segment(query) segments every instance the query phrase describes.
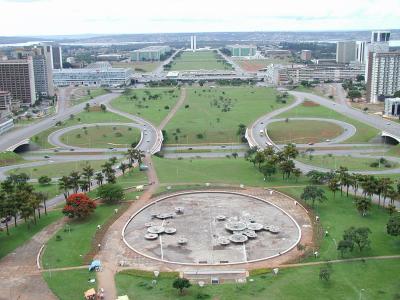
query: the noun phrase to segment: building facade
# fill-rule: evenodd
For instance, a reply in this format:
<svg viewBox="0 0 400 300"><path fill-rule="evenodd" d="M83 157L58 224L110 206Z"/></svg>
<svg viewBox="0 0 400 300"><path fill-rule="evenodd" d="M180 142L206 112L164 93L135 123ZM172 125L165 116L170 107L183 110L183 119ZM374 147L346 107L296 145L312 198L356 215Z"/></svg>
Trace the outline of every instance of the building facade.
<svg viewBox="0 0 400 300"><path fill-rule="evenodd" d="M254 45L241 45L238 44L234 45L229 45L225 47L231 52L231 56L236 57L247 57L254 56L256 55L257 47Z"/></svg>
<svg viewBox="0 0 400 300"><path fill-rule="evenodd" d="M135 50L132 52L131 59L133 61L158 61L163 60L163 56L172 50L169 46L150 46L142 49Z"/></svg>
<svg viewBox="0 0 400 300"><path fill-rule="evenodd" d="M51 47L52 64L52 68L55 69L63 69L62 62L63 62L62 55L62 47L58 45L54 45L52 46Z"/></svg>
<svg viewBox="0 0 400 300"><path fill-rule="evenodd" d="M346 64L356 60L356 42L354 41L339 41L341 42L337 42L336 57L336 61L337 63Z"/></svg>
<svg viewBox="0 0 400 300"><path fill-rule="evenodd" d="M197 49L197 37L194 35L192 35L191 38L191 49L192 51L196 51Z"/></svg>
<svg viewBox="0 0 400 300"><path fill-rule="evenodd" d="M302 60L307 61L311 60L312 56L312 54L311 50L302 50L300 54L301 61Z"/></svg>
<svg viewBox="0 0 400 300"><path fill-rule="evenodd" d="M26 59L14 60L8 60L0 61L0 90L5 91L9 91L14 99L17 101L20 101L21 105L25 106L29 106L35 103L36 99L35 78L34 80L33 60L31 56Z"/></svg>
<svg viewBox="0 0 400 300"><path fill-rule="evenodd" d="M389 116L400 117L400 98L386 98L385 101L385 115Z"/></svg>
<svg viewBox="0 0 400 300"><path fill-rule="evenodd" d="M376 52L370 54L370 58L369 62L370 68L370 74L367 83L367 99L373 103L377 103L379 100L383 100L385 97L394 95L395 92L400 90L400 52L386 52L382 53Z"/></svg>
<svg viewBox="0 0 400 300"><path fill-rule="evenodd" d="M124 68L112 68L109 63L97 63L90 65L86 68L80 69L72 69L54 70L53 78L55 86L65 86L73 85L94 86L117 87L129 85L132 75L132 70Z"/></svg>
<svg viewBox="0 0 400 300"><path fill-rule="evenodd" d="M367 42L363 41L357 41L356 44L356 51L355 58L357 62L361 64L365 64L366 54Z"/></svg>

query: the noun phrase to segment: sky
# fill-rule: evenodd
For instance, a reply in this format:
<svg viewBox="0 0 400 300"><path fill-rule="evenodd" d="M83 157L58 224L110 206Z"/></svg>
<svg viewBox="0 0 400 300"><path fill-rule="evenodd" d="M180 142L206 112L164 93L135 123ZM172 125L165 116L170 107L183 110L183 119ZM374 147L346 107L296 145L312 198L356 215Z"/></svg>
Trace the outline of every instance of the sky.
<svg viewBox="0 0 400 300"><path fill-rule="evenodd" d="M149 33L184 32L259 31L325 31L387 29L400 29L400 20L398 16L400 11L400 0L272 0L253 0L249 1L227 0L140 0L115 0L111 1L99 0L0 0L0 36L29 36L52 35Z"/></svg>

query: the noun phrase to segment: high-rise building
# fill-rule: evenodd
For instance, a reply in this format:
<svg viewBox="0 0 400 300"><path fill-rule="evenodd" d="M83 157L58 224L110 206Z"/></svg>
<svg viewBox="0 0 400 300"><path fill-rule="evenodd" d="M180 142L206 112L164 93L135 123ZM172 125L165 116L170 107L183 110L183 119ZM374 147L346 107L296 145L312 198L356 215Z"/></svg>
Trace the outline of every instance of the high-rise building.
<svg viewBox="0 0 400 300"><path fill-rule="evenodd" d="M257 47L254 45L246 45L237 44L233 45L228 45L227 44L226 49L228 49L233 57L247 57L254 56L256 55Z"/></svg>
<svg viewBox="0 0 400 300"><path fill-rule="evenodd" d="M196 51L197 47L197 37L194 35L192 35L191 38L191 49L192 51Z"/></svg>
<svg viewBox="0 0 400 300"><path fill-rule="evenodd" d="M0 61L0 90L9 91L14 99L21 102L21 105L29 106L35 103L36 99L35 81L34 78L33 61L32 57L27 57L26 59L14 60L8 60Z"/></svg>
<svg viewBox="0 0 400 300"><path fill-rule="evenodd" d="M301 52L300 56L301 60L306 61L307 61L311 60L312 56L312 54L311 50L301 50Z"/></svg>
<svg viewBox="0 0 400 300"><path fill-rule="evenodd" d="M1 134L9 130L14 126L13 119L10 117L11 107L12 96L11 96L10 92L6 91L0 91L0 134Z"/></svg>
<svg viewBox="0 0 400 300"><path fill-rule="evenodd" d="M10 92L8 91L1 91L0 89L0 111L4 112L8 112L11 111L11 103L12 97Z"/></svg>
<svg viewBox="0 0 400 300"><path fill-rule="evenodd" d="M400 117L400 98L386 98L385 101L385 115L392 116Z"/></svg>
<svg viewBox="0 0 400 300"><path fill-rule="evenodd" d="M367 42L363 41L357 41L356 44L356 52L355 57L356 61L360 63L361 64L365 64L366 55L365 54L366 49L367 45Z"/></svg>
<svg viewBox="0 0 400 300"><path fill-rule="evenodd" d="M365 52L365 57L364 61L365 65L365 82L368 82L371 71L372 66L371 65L372 57L373 53L389 52L389 48L390 32L388 31L372 31L371 34L371 42L366 45Z"/></svg>
<svg viewBox="0 0 400 300"><path fill-rule="evenodd" d="M169 46L162 45L164 46L151 46L140 49L135 50L133 51L131 56L131 60L136 61L158 61L163 60L165 59L167 54L172 50Z"/></svg>
<svg viewBox="0 0 400 300"><path fill-rule="evenodd" d="M370 72L368 77L367 86L367 99L373 103L377 103L379 99L383 101L385 97L389 96L393 96L395 92L400 90L400 52L375 52L369 54L369 70Z"/></svg>
<svg viewBox="0 0 400 300"><path fill-rule="evenodd" d="M57 45L53 45L51 50L52 54L52 68L55 69L63 69L62 62L63 62L62 57L62 50L61 46Z"/></svg>
<svg viewBox="0 0 400 300"><path fill-rule="evenodd" d="M346 64L352 62L350 61L355 61L356 57L356 42L354 41L339 41L338 43L337 41L336 58L336 62L338 63L342 63Z"/></svg>

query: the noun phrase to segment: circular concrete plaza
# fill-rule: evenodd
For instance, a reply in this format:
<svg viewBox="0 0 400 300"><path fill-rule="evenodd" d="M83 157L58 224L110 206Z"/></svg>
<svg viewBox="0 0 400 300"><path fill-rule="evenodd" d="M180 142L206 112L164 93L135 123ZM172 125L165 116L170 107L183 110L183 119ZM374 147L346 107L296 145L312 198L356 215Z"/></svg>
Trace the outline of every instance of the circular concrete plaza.
<svg viewBox="0 0 400 300"><path fill-rule="evenodd" d="M170 263L196 265L213 265L247 263L265 260L282 255L295 247L301 237L301 230L296 221L286 212L277 206L263 199L248 195L230 192L190 192L177 194L164 197L146 206L132 216L125 226L123 232L124 240L127 246L137 253L150 258Z"/></svg>

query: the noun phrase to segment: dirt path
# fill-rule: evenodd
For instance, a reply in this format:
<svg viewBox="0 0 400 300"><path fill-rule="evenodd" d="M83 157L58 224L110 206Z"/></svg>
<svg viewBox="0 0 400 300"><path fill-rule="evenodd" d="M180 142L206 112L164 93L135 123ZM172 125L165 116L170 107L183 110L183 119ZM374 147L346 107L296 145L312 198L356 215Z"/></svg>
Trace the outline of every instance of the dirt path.
<svg viewBox="0 0 400 300"><path fill-rule="evenodd" d="M164 128L176 113L185 101L186 100L187 92L186 88L182 87L184 88L181 88L181 92L179 100L177 101L175 105L170 111L167 116L163 119L158 128L161 130Z"/></svg>
<svg viewBox="0 0 400 300"><path fill-rule="evenodd" d="M134 212L148 203L152 196L157 190L159 186L159 180L150 155L146 155L144 162L149 168L147 172L148 180L151 184L143 194L138 201L133 202L130 206L120 218L110 226L103 240L102 248L97 257L97 258L101 260L103 267L101 272L99 272L97 277L99 286L105 290L105 300L113 300L117 298L117 291L114 278L118 270L118 264L121 259L121 254L126 250L125 247L121 241L121 232L126 222ZM158 129L162 130L175 114L186 100L186 89L182 87L180 98L168 114L159 125Z"/></svg>
<svg viewBox="0 0 400 300"><path fill-rule="evenodd" d="M0 300L10 299L29 300L35 299L48 300L53 300L57 299L48 287L42 277L41 272L37 267L36 260L39 250L63 225L66 219L62 219L51 224L35 235L26 243L22 246L18 247L14 252L9 254L0 261Z"/></svg>

